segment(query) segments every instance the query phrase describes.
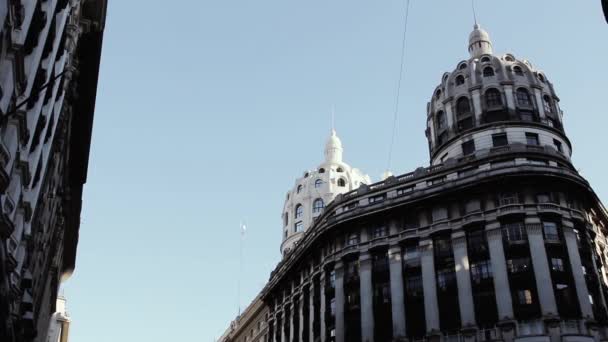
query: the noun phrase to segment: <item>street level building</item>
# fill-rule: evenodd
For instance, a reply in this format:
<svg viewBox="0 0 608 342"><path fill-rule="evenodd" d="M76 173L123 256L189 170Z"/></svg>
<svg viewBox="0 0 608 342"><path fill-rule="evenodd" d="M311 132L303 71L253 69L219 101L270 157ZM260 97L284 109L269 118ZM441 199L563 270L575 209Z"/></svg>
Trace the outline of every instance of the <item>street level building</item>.
<svg viewBox="0 0 608 342"><path fill-rule="evenodd" d="M86 178L106 8L106 0L2 0L0 4L0 342L46 341L51 317L56 310L56 301L61 281L66 279L74 271L79 228L83 188Z"/></svg>
<svg viewBox="0 0 608 342"><path fill-rule="evenodd" d="M444 74L427 107L427 135L431 165L372 184L361 184L351 191L339 194L323 208L274 270L260 297L268 307L268 342L299 342L318 341L355 342L415 340L451 341L560 342L598 342L608 339L606 253L608 214L590 185L576 170L571 161L572 145L565 132L558 96L548 76L530 62L509 54L495 54L488 33L476 25L469 38L469 58L456 63L455 70ZM298 215L294 208L286 206L284 213Z"/></svg>

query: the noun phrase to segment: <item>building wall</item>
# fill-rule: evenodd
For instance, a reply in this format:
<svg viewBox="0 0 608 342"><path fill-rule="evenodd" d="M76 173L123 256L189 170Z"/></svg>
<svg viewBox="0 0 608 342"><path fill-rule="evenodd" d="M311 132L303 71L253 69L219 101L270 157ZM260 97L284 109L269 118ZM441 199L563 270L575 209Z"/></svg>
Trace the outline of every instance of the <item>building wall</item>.
<svg viewBox="0 0 608 342"><path fill-rule="evenodd" d="M2 295L0 312L10 315L0 315L0 341L45 341L50 315L55 311L55 301L60 282L73 271L79 225L82 188L85 181L98 72L102 33L105 20L105 1L87 0L14 0L2 2L0 13L1 30L0 74L0 238L5 251L1 260L6 290ZM97 46L87 44L97 39Z"/></svg>

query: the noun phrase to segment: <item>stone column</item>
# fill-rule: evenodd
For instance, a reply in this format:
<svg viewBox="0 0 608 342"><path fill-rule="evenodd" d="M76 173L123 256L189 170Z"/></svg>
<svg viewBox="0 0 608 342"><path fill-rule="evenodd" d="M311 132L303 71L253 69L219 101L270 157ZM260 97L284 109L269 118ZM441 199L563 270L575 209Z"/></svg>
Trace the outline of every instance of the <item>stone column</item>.
<svg viewBox="0 0 608 342"><path fill-rule="evenodd" d="M563 231L573 276L577 295L580 307L581 313L583 317L593 319L594 315L589 298L589 294L582 268L582 263L580 257L576 235L572 227L572 221L563 221Z"/></svg>
<svg viewBox="0 0 608 342"><path fill-rule="evenodd" d="M315 320L314 299L314 292L315 294L314 278L312 275L311 278L309 289L309 328L308 326L309 332L309 342L314 342L314 324Z"/></svg>
<svg viewBox="0 0 608 342"><path fill-rule="evenodd" d="M374 322L373 299L372 268L372 260L370 254L366 252L361 253L359 258L360 268L359 274L360 282L361 319L361 336L363 342L369 342L374 340Z"/></svg>
<svg viewBox="0 0 608 342"><path fill-rule="evenodd" d="M537 291L539 298L541 310L544 316L552 316L557 315L557 310L552 281L545 248L541 222L539 218L535 217L531 218L526 218L526 229L528 236L529 245L534 272L537 286Z"/></svg>
<svg viewBox="0 0 608 342"><path fill-rule="evenodd" d="M287 323L286 321L287 317L286 312L286 306L283 306L282 310L282 314L280 330L281 342L287 342L287 338L285 332L286 329L285 328Z"/></svg>
<svg viewBox="0 0 608 342"><path fill-rule="evenodd" d="M542 98L542 94L541 87L532 85L534 86L532 86L533 89L537 107L541 120L545 118L544 103Z"/></svg>
<svg viewBox="0 0 608 342"><path fill-rule="evenodd" d="M472 98L473 108L475 116L475 120L476 124L477 125L481 124L482 106L481 101L480 86L475 86L470 89L472 94Z"/></svg>
<svg viewBox="0 0 608 342"><path fill-rule="evenodd" d="M511 85L504 85L505 94L506 100L506 104L509 110L509 112L511 112L516 110L516 105L514 99L513 90L513 86Z"/></svg>
<svg viewBox="0 0 608 342"><path fill-rule="evenodd" d="M272 336L270 337L270 341L275 342L277 342L277 338L276 340L277 334L277 326L278 320L275 313L275 315L273 317L273 323Z"/></svg>
<svg viewBox="0 0 608 342"><path fill-rule="evenodd" d="M454 124L454 120L452 106L452 102L453 98L449 98L445 100L444 101L444 106L446 118L446 122L451 131L452 128L453 130Z"/></svg>
<svg viewBox="0 0 608 342"><path fill-rule="evenodd" d="M455 271L458 290L459 310L460 308L462 326L464 327L476 325L475 320L475 316L470 274L470 267L468 257L466 241L466 236L464 232L459 232L452 235L452 242L455 265Z"/></svg>
<svg viewBox="0 0 608 342"><path fill-rule="evenodd" d="M295 331L295 326L294 322L296 315L296 309L294 298L295 300L295 295L292 294L291 302L289 305L290 308L289 313L289 342L293 342L294 341Z"/></svg>
<svg viewBox="0 0 608 342"><path fill-rule="evenodd" d="M440 330L438 310L438 304L436 286L436 277L434 264L433 245L432 240L420 240L421 259L422 277L424 298L425 316L427 332L436 332Z"/></svg>
<svg viewBox="0 0 608 342"><path fill-rule="evenodd" d="M499 320L505 321L514 319L512 300L507 270L502 237L502 232L498 223L494 223L486 225L486 233L490 255L493 275L493 279Z"/></svg>
<svg viewBox="0 0 608 342"><path fill-rule="evenodd" d="M298 338L297 340L301 342L305 342L303 338L304 334L304 307L305 297L303 289L302 290L300 294L299 306L298 310L299 310Z"/></svg>
<svg viewBox="0 0 608 342"><path fill-rule="evenodd" d="M344 282L343 275L344 277L343 261L337 261L334 266L335 274L335 342L345 342L345 331L344 308L345 304L344 287Z"/></svg>
<svg viewBox="0 0 608 342"><path fill-rule="evenodd" d="M320 292L320 313L319 317L320 321L320 342L326 342L326 330L327 332L326 323L326 306L325 289L325 285L326 270L322 268L319 284Z"/></svg>
<svg viewBox="0 0 608 342"><path fill-rule="evenodd" d="M393 334L394 338L405 337L406 335L406 322L404 302L405 297L403 279L403 269L401 251L401 247L398 245L394 245L389 248L389 263L391 294L391 300L393 327Z"/></svg>

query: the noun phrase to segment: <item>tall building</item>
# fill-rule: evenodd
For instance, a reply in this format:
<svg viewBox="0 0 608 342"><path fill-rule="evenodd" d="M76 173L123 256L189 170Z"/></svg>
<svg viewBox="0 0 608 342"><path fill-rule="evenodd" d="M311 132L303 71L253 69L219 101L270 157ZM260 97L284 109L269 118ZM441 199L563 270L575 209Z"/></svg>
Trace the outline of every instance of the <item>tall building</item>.
<svg viewBox="0 0 608 342"><path fill-rule="evenodd" d="M0 263L0 342L45 341L51 316L56 310L56 300L60 283L72 273L75 266L83 188L86 178L106 8L106 0L0 0Z"/></svg>
<svg viewBox="0 0 608 342"><path fill-rule="evenodd" d="M400 340L540 342L600 341L608 339L606 244L608 213L589 184L576 170L571 161L572 145L565 132L558 96L547 75L527 61L510 54L495 54L489 34L476 25L469 38L469 58L456 64L455 70L444 74L427 107L427 126L430 166L368 185L362 184L347 192L338 194L311 222L273 272L260 297L268 308L268 342L302 341L379 342ZM283 213L298 215L293 202L289 202ZM290 219L284 224L288 227L295 223Z"/></svg>
<svg viewBox="0 0 608 342"><path fill-rule="evenodd" d="M58 296L56 304L56 311L51 317L50 325L48 330L46 342L69 342L69 328L71 323L71 319L67 311L66 306L66 299L62 296Z"/></svg>

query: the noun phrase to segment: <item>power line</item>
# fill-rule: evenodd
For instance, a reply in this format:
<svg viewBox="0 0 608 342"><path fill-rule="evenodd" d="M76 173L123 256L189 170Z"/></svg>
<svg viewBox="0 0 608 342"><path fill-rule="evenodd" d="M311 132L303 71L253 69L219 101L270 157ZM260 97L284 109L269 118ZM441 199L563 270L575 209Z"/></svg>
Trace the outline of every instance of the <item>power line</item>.
<svg viewBox="0 0 608 342"><path fill-rule="evenodd" d="M388 160L387 167L387 171L390 170L392 159L392 155L396 133L397 125L397 121L400 102L400 94L402 81L405 67L404 66L405 62L406 42L408 23L409 14L410 0L406 0L405 12L404 17L404 24L401 49L400 68L396 94L395 107L393 119L393 126L389 150Z"/></svg>

